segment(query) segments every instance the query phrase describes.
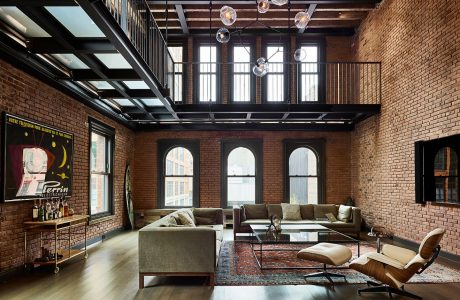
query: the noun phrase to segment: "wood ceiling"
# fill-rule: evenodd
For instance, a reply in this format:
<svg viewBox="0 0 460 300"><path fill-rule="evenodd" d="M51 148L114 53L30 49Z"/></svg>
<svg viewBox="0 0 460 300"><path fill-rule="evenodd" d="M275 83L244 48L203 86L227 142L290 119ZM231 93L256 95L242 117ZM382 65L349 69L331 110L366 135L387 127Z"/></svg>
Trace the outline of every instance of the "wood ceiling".
<svg viewBox="0 0 460 300"><path fill-rule="evenodd" d="M274 28L286 30L290 25L292 31L297 30L294 25L294 17L297 12L308 10L312 17L305 31L299 29L299 33L353 33L370 11L374 9L382 1L378 0L338 0L332 1L319 0L315 1L291 1L289 14L287 4L282 6L270 5L270 9L267 13L258 15L261 22ZM167 1L168 13L166 19L166 1L147 1L159 27L164 30L167 24L169 34L190 34L205 33L210 28L209 1L199 1L183 0L181 1ZM224 5L229 5L237 11L237 21L230 28L242 28L257 18L257 8L256 1L242 1L212 1L211 28L216 29L224 27L219 17L219 10ZM261 24L254 23L250 28L254 30L258 30L266 28Z"/></svg>

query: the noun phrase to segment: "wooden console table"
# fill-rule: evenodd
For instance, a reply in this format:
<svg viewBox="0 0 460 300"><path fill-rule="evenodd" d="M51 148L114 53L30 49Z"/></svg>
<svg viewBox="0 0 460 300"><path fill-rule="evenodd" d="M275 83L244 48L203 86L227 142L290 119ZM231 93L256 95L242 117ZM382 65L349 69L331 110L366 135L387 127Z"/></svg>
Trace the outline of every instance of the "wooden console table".
<svg viewBox="0 0 460 300"><path fill-rule="evenodd" d="M86 244L87 242L87 230L88 216L84 215L74 215L72 216L40 222L41 221L24 221L24 265L26 269L29 266L35 267L37 265L54 265L55 267L54 273L58 273L59 269L58 265L80 254L84 254L85 259L88 257ZM42 248L44 240L52 241L54 240L54 259L50 259L49 261L36 261L33 259L28 262L27 257L27 237L28 233L40 233L40 248ZM71 249L72 243L76 243L75 235L84 235L84 249ZM43 233L54 234L54 239L51 238L43 238ZM62 248L60 246L62 241L66 241L66 247ZM83 227L84 230L76 231L76 227ZM58 255L62 255L62 257L58 259Z"/></svg>

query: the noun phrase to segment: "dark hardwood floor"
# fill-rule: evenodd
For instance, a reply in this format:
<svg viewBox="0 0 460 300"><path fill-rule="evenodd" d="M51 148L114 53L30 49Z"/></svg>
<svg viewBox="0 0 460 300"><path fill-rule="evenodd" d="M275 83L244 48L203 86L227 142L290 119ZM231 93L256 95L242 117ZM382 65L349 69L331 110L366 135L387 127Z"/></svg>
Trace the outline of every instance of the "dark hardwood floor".
<svg viewBox="0 0 460 300"><path fill-rule="evenodd" d="M164 300L226 299L249 300L262 299L356 299L368 300L381 299L389 299L387 295L367 295L360 298L355 291L364 285L337 285L334 290L326 286L314 285L284 286L233 286L229 287L217 286L213 288L204 285L201 278L192 279L188 278L164 278L152 277L146 278L146 288L138 291L137 231L124 233L91 247L89 251L89 257L86 261L79 258L70 263L64 264L58 274L53 274L53 269L38 269L32 273L16 277L4 282L0 283L0 299L128 299L159 299ZM420 295L425 299L460 299L460 284L412 284L405 287L410 291ZM231 230L226 230L225 239L232 239ZM394 296L394 299L408 299Z"/></svg>

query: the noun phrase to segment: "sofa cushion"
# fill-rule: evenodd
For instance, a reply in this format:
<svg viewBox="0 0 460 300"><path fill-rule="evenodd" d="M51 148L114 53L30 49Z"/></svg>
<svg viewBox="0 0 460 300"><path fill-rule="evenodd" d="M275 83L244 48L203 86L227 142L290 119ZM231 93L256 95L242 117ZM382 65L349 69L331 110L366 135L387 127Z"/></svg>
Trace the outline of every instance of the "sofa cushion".
<svg viewBox="0 0 460 300"><path fill-rule="evenodd" d="M217 215L215 210L213 209L199 208L195 208L193 209L193 213L195 220L195 224L198 225L212 225L217 223Z"/></svg>
<svg viewBox="0 0 460 300"><path fill-rule="evenodd" d="M351 206L340 205L338 210L337 219L344 222L348 222L349 221L351 216L352 208Z"/></svg>
<svg viewBox="0 0 460 300"><path fill-rule="evenodd" d="M281 204L283 215L283 220L301 220L300 205L298 204L293 204L283 203Z"/></svg>
<svg viewBox="0 0 460 300"><path fill-rule="evenodd" d="M178 211L176 215L173 217L175 217L178 224L181 225L192 227L196 227L196 226L189 214L190 213L188 213L184 211Z"/></svg>
<svg viewBox="0 0 460 300"><path fill-rule="evenodd" d="M267 210L269 219L272 215L276 215L281 218L283 216L283 212L282 209L281 204L267 204Z"/></svg>
<svg viewBox="0 0 460 300"><path fill-rule="evenodd" d="M307 205L300 205L300 210L302 219L314 220L314 205L310 204L305 204Z"/></svg>
<svg viewBox="0 0 460 300"><path fill-rule="evenodd" d="M266 205L264 204L245 204L243 205L244 209L245 217L246 220L251 219L260 219L267 218L268 220L268 215Z"/></svg>
<svg viewBox="0 0 460 300"><path fill-rule="evenodd" d="M335 216L337 216L338 208L333 204L317 204L319 205L314 205L314 215L315 219L322 218L326 218L326 216L324 216L328 213L332 213Z"/></svg>

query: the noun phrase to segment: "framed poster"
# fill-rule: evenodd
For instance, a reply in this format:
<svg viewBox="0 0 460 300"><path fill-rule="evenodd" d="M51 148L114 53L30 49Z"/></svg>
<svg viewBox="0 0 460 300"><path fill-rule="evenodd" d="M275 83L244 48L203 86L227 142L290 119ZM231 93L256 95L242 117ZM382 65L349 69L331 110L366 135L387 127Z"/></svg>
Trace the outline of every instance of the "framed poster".
<svg viewBox="0 0 460 300"><path fill-rule="evenodd" d="M3 132L3 154L2 174L3 198L4 202L45 198L70 196L72 192L73 150L73 134L30 120L10 114L4 113L2 126Z"/></svg>

